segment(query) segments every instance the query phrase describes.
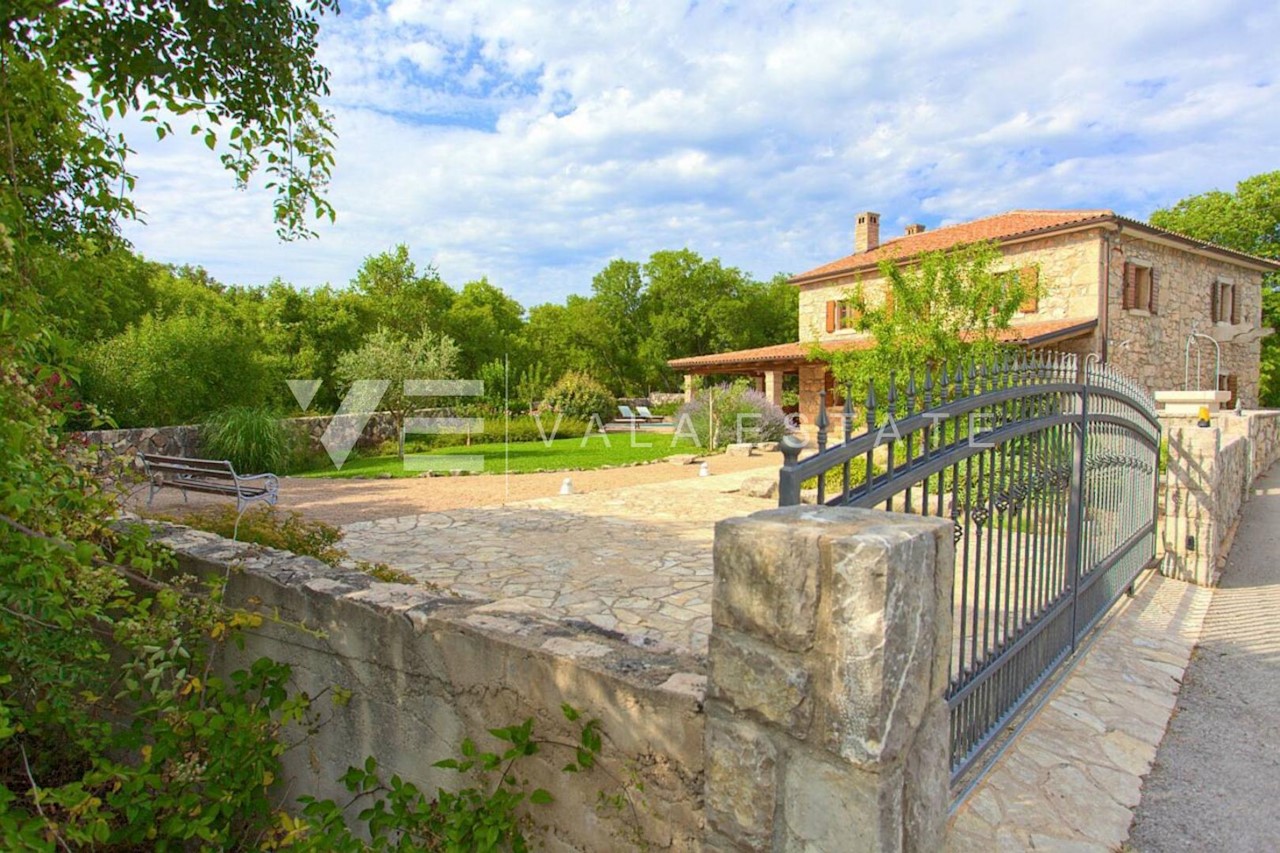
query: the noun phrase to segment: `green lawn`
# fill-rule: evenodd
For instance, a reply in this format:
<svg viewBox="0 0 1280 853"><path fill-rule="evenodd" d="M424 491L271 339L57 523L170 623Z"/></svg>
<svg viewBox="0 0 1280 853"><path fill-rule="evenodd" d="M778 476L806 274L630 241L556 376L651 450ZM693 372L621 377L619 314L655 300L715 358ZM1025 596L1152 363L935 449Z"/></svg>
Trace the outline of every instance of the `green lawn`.
<svg viewBox="0 0 1280 853"><path fill-rule="evenodd" d="M609 447L598 433L590 436L584 446L581 438L556 439L546 444L540 441L505 444L497 443L440 448L417 454L408 454L405 463L395 456L350 457L339 471L326 460L323 466L309 471L299 472L296 476L318 478L374 477L383 474L399 477L416 477L424 468L415 466L415 460L426 461L444 471L465 467L461 462L453 463L448 457L483 456L483 470L492 473L520 473L597 468L608 465L620 465L658 460L670 455L700 452L686 436L672 446L672 434L639 434L636 438L637 444L651 444L653 447L632 447L630 433L609 434Z"/></svg>

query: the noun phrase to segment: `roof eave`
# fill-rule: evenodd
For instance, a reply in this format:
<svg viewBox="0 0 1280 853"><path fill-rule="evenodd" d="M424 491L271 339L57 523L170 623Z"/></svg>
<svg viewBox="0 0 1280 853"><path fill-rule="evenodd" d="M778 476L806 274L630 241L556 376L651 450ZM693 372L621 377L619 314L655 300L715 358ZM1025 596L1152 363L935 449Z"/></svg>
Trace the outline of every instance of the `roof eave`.
<svg viewBox="0 0 1280 853"><path fill-rule="evenodd" d="M1154 226L1128 217L1114 216L1114 225L1116 229L1132 229L1140 231L1159 242L1163 242L1190 249L1198 253L1212 256L1225 257L1242 266L1264 272L1280 271L1280 261L1269 259L1232 249L1210 242L1196 239L1183 234Z"/></svg>

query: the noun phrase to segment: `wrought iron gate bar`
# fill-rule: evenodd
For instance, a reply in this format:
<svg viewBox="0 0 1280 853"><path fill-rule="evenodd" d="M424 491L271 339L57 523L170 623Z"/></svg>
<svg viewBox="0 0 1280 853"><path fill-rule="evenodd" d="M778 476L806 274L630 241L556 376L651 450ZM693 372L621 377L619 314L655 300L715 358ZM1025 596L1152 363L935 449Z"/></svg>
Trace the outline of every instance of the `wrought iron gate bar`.
<svg viewBox="0 0 1280 853"><path fill-rule="evenodd" d="M785 463L780 473L780 505L799 504L805 483L814 480L817 503L892 509L952 520L956 544L950 704L953 780L973 769L1009 720L1032 699L1141 571L1153 564L1160 427L1149 394L1103 365L1079 366L1075 355L1032 355L925 371L922 381L889 375L882 408L874 384L866 389L863 433L854 435L854 388L845 385L839 445L828 447L830 420L824 391L815 423L818 453L801 461L799 445L784 441Z"/></svg>

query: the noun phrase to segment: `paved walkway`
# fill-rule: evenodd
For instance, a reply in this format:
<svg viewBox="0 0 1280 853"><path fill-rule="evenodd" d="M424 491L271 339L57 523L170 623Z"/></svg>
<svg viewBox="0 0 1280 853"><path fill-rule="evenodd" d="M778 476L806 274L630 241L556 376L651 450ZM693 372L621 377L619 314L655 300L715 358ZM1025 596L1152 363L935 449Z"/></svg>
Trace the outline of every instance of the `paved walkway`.
<svg viewBox="0 0 1280 853"><path fill-rule="evenodd" d="M1149 771L1174 706L1177 691L1212 596L1212 591L1155 575L1107 623L1064 682L956 814L951 828L950 850L977 853L1035 850L1108 851L1119 849L1126 838L1144 775Z"/></svg>
<svg viewBox="0 0 1280 853"><path fill-rule="evenodd" d="M1255 494L1247 504L1218 589L1214 593L1197 650L1178 699L1177 712L1146 781L1129 843L1137 851L1280 851L1280 464L1255 483Z"/></svg>
<svg viewBox="0 0 1280 853"><path fill-rule="evenodd" d="M494 599L488 609L495 613L548 612L589 623L603 631L614 632L639 645L659 650L670 646L705 656L710 628L710 592L714 522L776 506L776 501L750 497L737 491L745 478L776 476L776 470L758 469L732 474L628 487L582 495L535 499L502 506L432 512L345 525L343 545L355 558L382 562L466 596Z"/></svg>

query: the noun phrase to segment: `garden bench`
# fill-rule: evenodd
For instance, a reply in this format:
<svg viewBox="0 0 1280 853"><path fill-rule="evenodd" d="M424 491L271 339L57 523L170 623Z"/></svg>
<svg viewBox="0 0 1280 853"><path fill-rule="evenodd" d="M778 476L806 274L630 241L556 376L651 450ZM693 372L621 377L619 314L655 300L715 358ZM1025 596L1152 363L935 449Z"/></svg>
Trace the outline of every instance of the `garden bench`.
<svg viewBox="0 0 1280 853"><path fill-rule="evenodd" d="M152 504L155 494L166 486L181 489L185 503L188 492L222 495L236 498L237 517L233 538L237 537L239 520L249 505L257 501L264 501L269 505L276 505L278 498L278 477L274 474L238 475L229 460L209 460L141 453L140 457L150 488L148 507Z"/></svg>

